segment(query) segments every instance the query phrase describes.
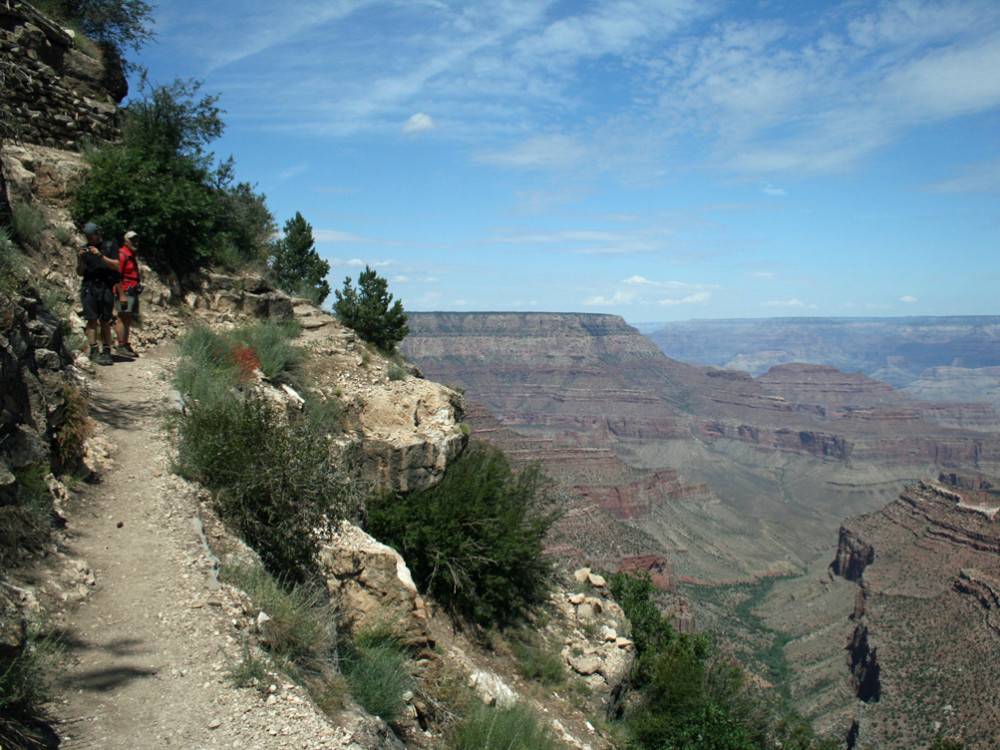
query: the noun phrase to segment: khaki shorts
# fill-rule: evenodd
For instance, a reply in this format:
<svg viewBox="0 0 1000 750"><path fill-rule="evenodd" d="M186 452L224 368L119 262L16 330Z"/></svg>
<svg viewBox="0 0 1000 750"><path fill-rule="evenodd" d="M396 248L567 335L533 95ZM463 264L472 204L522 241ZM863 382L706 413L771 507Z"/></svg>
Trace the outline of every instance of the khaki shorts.
<svg viewBox="0 0 1000 750"><path fill-rule="evenodd" d="M126 313L139 314L139 295L126 290L126 300L124 303L119 300L118 305L120 313Z"/></svg>

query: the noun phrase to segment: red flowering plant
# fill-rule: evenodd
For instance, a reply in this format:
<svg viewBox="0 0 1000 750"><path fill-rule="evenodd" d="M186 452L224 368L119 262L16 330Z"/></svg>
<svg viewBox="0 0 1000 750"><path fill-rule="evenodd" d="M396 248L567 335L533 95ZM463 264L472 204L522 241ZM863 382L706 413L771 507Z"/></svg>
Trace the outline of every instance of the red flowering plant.
<svg viewBox="0 0 1000 750"><path fill-rule="evenodd" d="M240 343L233 346L230 352L230 358L237 371L240 382L246 382L254 378L256 370L259 370L261 363L259 358L253 349L245 344Z"/></svg>

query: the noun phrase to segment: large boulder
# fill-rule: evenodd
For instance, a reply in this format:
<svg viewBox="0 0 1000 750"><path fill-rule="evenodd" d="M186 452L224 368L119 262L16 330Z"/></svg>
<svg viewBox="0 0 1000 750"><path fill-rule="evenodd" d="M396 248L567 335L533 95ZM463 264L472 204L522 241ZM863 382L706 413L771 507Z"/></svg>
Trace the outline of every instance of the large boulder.
<svg viewBox="0 0 1000 750"><path fill-rule="evenodd" d="M408 646L419 651L432 650L433 642L429 630L430 613L426 604L418 592L408 568L397 551L377 541L355 525L344 520L328 541L322 544L318 556L319 572L325 579L329 593L338 613L338 628L352 634L370 628L390 624Z"/></svg>
<svg viewBox="0 0 1000 750"><path fill-rule="evenodd" d="M362 471L380 487L403 492L424 490L436 485L442 478L446 469L461 453L468 440L460 425L463 414L461 398L457 392L439 384L416 378L388 382L384 388L374 389L366 395L360 416L363 438L360 445L362 456Z"/></svg>

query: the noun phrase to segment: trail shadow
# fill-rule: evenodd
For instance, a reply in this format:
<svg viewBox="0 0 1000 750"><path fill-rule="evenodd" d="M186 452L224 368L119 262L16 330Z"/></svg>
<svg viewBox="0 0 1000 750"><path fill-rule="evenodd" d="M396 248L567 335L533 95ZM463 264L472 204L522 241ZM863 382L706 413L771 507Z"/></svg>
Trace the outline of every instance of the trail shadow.
<svg viewBox="0 0 1000 750"><path fill-rule="evenodd" d="M78 674L66 676L63 681L66 687L75 690L85 690L95 692L108 692L135 680L156 676L158 670L150 668L137 666L121 666L93 670Z"/></svg>
<svg viewBox="0 0 1000 750"><path fill-rule="evenodd" d="M144 429L143 423L146 419L159 417L163 406L159 401L137 400L129 400L127 392L119 396L96 393L91 396L90 407L90 413L91 417L115 429L130 430L138 431Z"/></svg>
<svg viewBox="0 0 1000 750"><path fill-rule="evenodd" d="M159 672L157 668L132 664L128 665L120 665L116 664L76 673L71 670L63 674L62 680L67 688L103 692L111 690L134 680L155 676ZM54 630L51 635L63 648L66 656L88 656L93 659L93 652L102 652L115 659L139 655L150 652L147 643L139 638L121 638L102 643L91 642L83 639L72 629Z"/></svg>

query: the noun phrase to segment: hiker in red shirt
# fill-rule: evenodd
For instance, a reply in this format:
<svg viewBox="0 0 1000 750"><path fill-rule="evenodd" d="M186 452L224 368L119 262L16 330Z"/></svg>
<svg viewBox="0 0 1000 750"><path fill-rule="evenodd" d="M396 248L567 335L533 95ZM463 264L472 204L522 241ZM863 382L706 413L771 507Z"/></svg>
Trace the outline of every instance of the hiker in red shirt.
<svg viewBox="0 0 1000 750"><path fill-rule="evenodd" d="M135 254L138 249L139 235L134 231L128 231L124 238L124 246L119 249L119 271L121 275L121 281L117 288L118 293L119 313L115 326L118 341L116 349L117 354L130 357L137 357L138 355L128 342L133 316L139 312L139 295L142 290L139 267Z"/></svg>

